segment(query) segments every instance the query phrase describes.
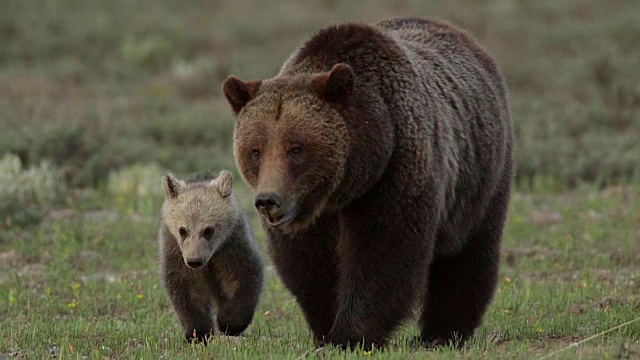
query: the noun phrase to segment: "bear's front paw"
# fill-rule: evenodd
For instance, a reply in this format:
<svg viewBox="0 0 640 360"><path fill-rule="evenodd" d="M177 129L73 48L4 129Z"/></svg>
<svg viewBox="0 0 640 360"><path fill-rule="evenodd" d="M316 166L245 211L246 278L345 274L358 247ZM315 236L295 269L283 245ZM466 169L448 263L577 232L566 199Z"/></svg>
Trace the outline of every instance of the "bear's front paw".
<svg viewBox="0 0 640 360"><path fill-rule="evenodd" d="M345 350L350 346L350 342L346 339L332 338L325 336L324 337L316 339L316 346L319 348L323 348L327 346L332 346L340 348L344 350Z"/></svg>
<svg viewBox="0 0 640 360"><path fill-rule="evenodd" d="M210 338L213 337L213 332L210 330L200 330L193 328L195 329L186 331L184 336L185 338L188 343L197 343L201 342L205 345L206 345Z"/></svg>
<svg viewBox="0 0 640 360"><path fill-rule="evenodd" d="M425 347L428 349L434 349L440 347L447 347L460 348L464 344L467 339L466 337L462 337L457 333L453 333L447 336L440 336L434 335L421 337L424 348Z"/></svg>
<svg viewBox="0 0 640 360"><path fill-rule="evenodd" d="M369 351L375 347L382 347L382 342L377 342L370 339L364 337L350 336L341 336L333 335L329 334L321 340L317 341L317 345L320 346L332 345L332 346L346 350L348 349L353 350L357 348L365 351Z"/></svg>
<svg viewBox="0 0 640 360"><path fill-rule="evenodd" d="M239 325L230 324L222 322L219 322L218 325L220 330L224 335L231 336L240 336L244 330L248 327L249 323L237 324Z"/></svg>

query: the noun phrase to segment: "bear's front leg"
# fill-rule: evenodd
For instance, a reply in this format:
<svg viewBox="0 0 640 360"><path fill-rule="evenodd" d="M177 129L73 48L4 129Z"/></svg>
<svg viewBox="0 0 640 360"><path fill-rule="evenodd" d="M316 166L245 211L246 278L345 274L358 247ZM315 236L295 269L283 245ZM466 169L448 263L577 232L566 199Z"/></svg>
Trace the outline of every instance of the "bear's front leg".
<svg viewBox="0 0 640 360"><path fill-rule="evenodd" d="M249 257L239 257L228 255L214 264L217 275L215 278L216 282L214 286L220 291L214 292L217 305L217 322L219 330L225 335L238 336L249 326L253 319L255 311L259 301L263 282L262 264L259 258L255 257L249 261Z"/></svg>
<svg viewBox="0 0 640 360"><path fill-rule="evenodd" d="M255 293L260 289L251 289L245 286L244 288L240 288L236 294L231 299L224 299L220 298L217 302L218 303L217 322L219 330L224 334L230 336L239 336L250 324L253 319L254 313L257 306L258 298Z"/></svg>
<svg viewBox="0 0 640 360"><path fill-rule="evenodd" d="M269 232L268 247L275 266L284 284L295 297L302 310L316 342L320 343L328 333L335 320L336 306L336 287L337 281L335 243L338 231L336 215L323 215L316 223L306 230L292 234L284 235L273 231Z"/></svg>
<svg viewBox="0 0 640 360"><path fill-rule="evenodd" d="M394 209L389 201L384 205L374 202L362 202L344 212L341 224L342 233L339 239L337 251L339 255L339 280L337 290L338 305L336 319L329 334L325 338L323 342L345 348L359 345L366 349L376 346L382 346L392 331L396 329L401 322L412 314L414 304L417 296L423 291L429 262L433 251L433 235L429 230L426 211L415 211L408 206L405 211Z"/></svg>
<svg viewBox="0 0 640 360"><path fill-rule="evenodd" d="M179 260L169 261L173 264L166 263L162 273L162 280L170 301L178 319L184 330L184 337L188 342L199 341L206 343L209 337L213 336L213 330L214 326L211 314L213 299L208 290L208 286L195 272L200 270L191 270L181 263L181 257Z"/></svg>

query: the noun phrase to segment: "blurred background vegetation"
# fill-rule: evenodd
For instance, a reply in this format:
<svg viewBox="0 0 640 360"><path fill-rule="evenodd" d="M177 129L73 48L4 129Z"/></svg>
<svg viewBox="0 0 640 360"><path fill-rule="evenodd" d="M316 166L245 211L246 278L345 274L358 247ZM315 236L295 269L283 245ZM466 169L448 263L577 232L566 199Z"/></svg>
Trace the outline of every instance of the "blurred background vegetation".
<svg viewBox="0 0 640 360"><path fill-rule="evenodd" d="M205 169L229 169L236 173L232 152L233 117L220 91L220 84L229 73L247 79L272 77L290 52L315 31L326 25L346 21L372 22L395 15L438 16L452 21L471 32L498 60L508 83L516 136L517 188L521 191L561 191L587 183L602 187L640 181L640 3L636 0L601 1L597 0L369 1L365 6L345 0L307 2L247 0L243 1L161 0L150 2L122 0L4 0L0 17L0 180L0 221L8 228L36 223L54 208L116 209L120 212L156 216L162 197L160 177L166 170L181 175Z"/></svg>

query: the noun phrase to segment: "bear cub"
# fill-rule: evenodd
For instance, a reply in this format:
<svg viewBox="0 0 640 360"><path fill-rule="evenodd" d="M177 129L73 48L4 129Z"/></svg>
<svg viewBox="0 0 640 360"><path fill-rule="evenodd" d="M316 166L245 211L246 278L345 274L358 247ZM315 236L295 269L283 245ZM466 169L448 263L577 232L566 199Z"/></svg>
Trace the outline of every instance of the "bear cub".
<svg viewBox="0 0 640 360"><path fill-rule="evenodd" d="M217 177L206 174L197 174L184 181L167 174L162 180L166 195L161 214L161 223L158 234L160 253L162 282L177 317L184 330L184 336L190 342L197 340L206 342L215 332L211 314L214 302L217 308L217 327L223 334L236 336L243 332L252 320L263 285L263 261L246 217L232 190L233 177L230 172L222 170Z"/></svg>

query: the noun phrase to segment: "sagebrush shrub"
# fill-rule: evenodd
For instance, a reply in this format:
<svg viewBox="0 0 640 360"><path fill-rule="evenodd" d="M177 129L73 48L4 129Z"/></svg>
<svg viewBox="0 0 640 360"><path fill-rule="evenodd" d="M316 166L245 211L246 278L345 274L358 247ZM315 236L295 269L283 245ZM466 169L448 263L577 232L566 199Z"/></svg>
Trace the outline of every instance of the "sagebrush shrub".
<svg viewBox="0 0 640 360"><path fill-rule="evenodd" d="M148 216L152 216L158 213L163 199L163 190L161 179L165 173L158 164L153 163L151 164L135 164L131 166L109 174L107 185L107 190L112 199L113 205L117 211L126 214L135 214Z"/></svg>
<svg viewBox="0 0 640 360"><path fill-rule="evenodd" d="M46 213L57 205L63 203L67 190L62 171L47 161L42 161L38 166L23 168L20 158L13 153L6 153L0 161L0 219L4 224L28 225L38 222Z"/></svg>

